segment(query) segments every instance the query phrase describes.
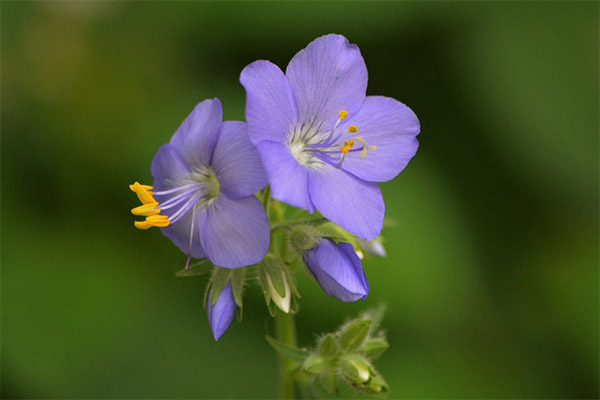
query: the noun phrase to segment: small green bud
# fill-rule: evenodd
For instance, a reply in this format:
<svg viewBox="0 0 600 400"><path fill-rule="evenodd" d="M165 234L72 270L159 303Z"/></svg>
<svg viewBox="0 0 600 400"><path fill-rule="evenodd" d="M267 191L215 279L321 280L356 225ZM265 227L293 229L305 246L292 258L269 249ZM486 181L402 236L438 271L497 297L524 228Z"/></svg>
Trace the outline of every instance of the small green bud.
<svg viewBox="0 0 600 400"><path fill-rule="evenodd" d="M308 225L300 225L293 228L289 236L292 246L301 251L310 249L314 247L318 242L318 231L314 228Z"/></svg>
<svg viewBox="0 0 600 400"><path fill-rule="evenodd" d="M345 326L340 333L340 344L342 348L349 349L351 350L360 347L365 340L369 332L371 321L365 320L357 320Z"/></svg>
<svg viewBox="0 0 600 400"><path fill-rule="evenodd" d="M361 358L354 356L348 356L340 359L340 365L342 372L346 377L352 381L363 384L369 381L371 377L369 365L367 361Z"/></svg>
<svg viewBox="0 0 600 400"><path fill-rule="evenodd" d="M320 345L319 349L322 356L326 358L333 358L337 356L339 352L339 347L334 336L332 334L328 334L323 340Z"/></svg>
<svg viewBox="0 0 600 400"><path fill-rule="evenodd" d="M315 354L308 357L304 362L303 367L303 371L308 374L312 375L316 375L320 374L326 370L327 364L321 356Z"/></svg>
<svg viewBox="0 0 600 400"><path fill-rule="evenodd" d="M389 345L385 338L381 337L377 337L375 338L368 338L362 345L358 350L366 355L371 359L374 359L378 357L389 348Z"/></svg>
<svg viewBox="0 0 600 400"><path fill-rule="evenodd" d="M285 313L289 313L291 306L291 290L288 281L288 277L283 262L278 258L272 255L267 255L258 265L258 277L268 305L272 302ZM269 309L272 315L271 309Z"/></svg>

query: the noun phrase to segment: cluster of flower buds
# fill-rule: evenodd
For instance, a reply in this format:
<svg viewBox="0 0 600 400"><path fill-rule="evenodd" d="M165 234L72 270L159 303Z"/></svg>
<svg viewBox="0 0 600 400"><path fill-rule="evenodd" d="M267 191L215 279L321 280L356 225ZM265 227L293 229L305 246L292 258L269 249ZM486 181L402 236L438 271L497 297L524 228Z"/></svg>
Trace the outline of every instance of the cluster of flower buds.
<svg viewBox="0 0 600 400"><path fill-rule="evenodd" d="M300 371L305 375L307 384L311 385L317 382L328 392L338 395L344 386L361 393L378 396L384 396L389 394L389 387L383 378L372 365L372 361L381 355L389 346L383 332L379 331L379 325L385 309L381 308L367 311L355 319L348 321L335 332L323 335L319 338L315 347L307 350L288 347L268 337L269 342L278 351L287 357L291 358L298 362Z"/></svg>

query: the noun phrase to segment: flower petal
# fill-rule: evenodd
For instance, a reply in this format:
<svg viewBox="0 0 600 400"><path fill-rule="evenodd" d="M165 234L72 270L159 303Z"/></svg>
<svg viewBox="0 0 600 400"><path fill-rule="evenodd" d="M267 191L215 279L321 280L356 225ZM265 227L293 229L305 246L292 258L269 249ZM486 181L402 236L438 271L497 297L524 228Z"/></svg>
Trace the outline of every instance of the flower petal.
<svg viewBox="0 0 600 400"><path fill-rule="evenodd" d="M200 235L202 246L211 262L216 265L227 268L237 268L257 263L264 258L268 250L270 237L269 223L262 204L256 197L252 196L235 200L231 199L222 192L215 202L207 207L202 217Z"/></svg>
<svg viewBox="0 0 600 400"><path fill-rule="evenodd" d="M206 100L198 104L191 113L182 123L173 136L170 143L176 147L184 160L190 165L202 165L207 166L211 163L213 151L217 141L217 137L222 121L222 105L218 98Z"/></svg>
<svg viewBox="0 0 600 400"><path fill-rule="evenodd" d="M299 121L320 126L324 129L331 129L337 120L339 111L344 110L348 112L350 116L358 110L365 98L368 78L367 69L358 47L349 43L347 39L340 35L329 34L316 39L293 57L286 70L286 74L297 98L299 114Z"/></svg>
<svg viewBox="0 0 600 400"><path fill-rule="evenodd" d="M297 121L298 115L298 108L293 91L286 77L278 67L269 61L259 60L245 67L240 76L240 81L247 93L246 106L246 118L248 126L250 140L255 144L263 140L269 140L281 143L287 143L288 134Z"/></svg>
<svg viewBox="0 0 600 400"><path fill-rule="evenodd" d="M268 183L261 158L256 148L249 140L245 122L233 121L226 121L222 124L218 141L215 148L212 161L212 166L217 176L222 191L232 198L247 197L259 191Z"/></svg>
<svg viewBox="0 0 600 400"><path fill-rule="evenodd" d="M153 186L155 191L160 191L172 189L190 183L185 180L189 174L189 167L181 157L174 145L167 143L160 147L153 159L151 169L151 173L154 179ZM191 226L192 212L190 211L177 222L161 229L161 232L173 242L184 254L188 253L190 241L190 233L194 238L192 245L191 254L192 258L202 258L206 257L199 240L200 214L196 213L196 219L194 223L194 231L191 233ZM172 209L162 210L161 214L171 216L178 208L170 208ZM165 202L170 198L170 194L161 196L157 195L156 198L159 202Z"/></svg>
<svg viewBox="0 0 600 400"><path fill-rule="evenodd" d="M376 183L366 182L338 168L328 166L323 169L310 171L308 182L310 197L312 202L324 217L339 225L349 232L366 240L371 240L377 237L382 230L385 207L380 189Z"/></svg>
<svg viewBox="0 0 600 400"><path fill-rule="evenodd" d="M236 305L232 293L232 289L230 284L229 284L223 288L214 306L210 303L210 293L207 297L207 302L206 306L209 323L214 338L218 341L230 325L235 315Z"/></svg>
<svg viewBox="0 0 600 400"><path fill-rule="evenodd" d="M366 298L369 291L369 285L358 257L349 243L340 243L336 246L332 241L326 239L314 248L305 252L304 259L307 266L313 274L324 291L329 295L345 302L352 302L357 300Z"/></svg>
<svg viewBox="0 0 600 400"><path fill-rule="evenodd" d="M418 144L416 137L419 133L420 127L419 121L413 111L405 105L395 99L379 96L368 96L357 114L345 121L339 128L346 130L348 126L355 125L359 131L353 136L362 137L368 146L373 145L378 148L373 151L368 151L364 158L360 159L360 151L347 153L342 168L362 179L373 182L388 181L398 175L406 166L417 150ZM360 146L360 142L354 145Z"/></svg>
<svg viewBox="0 0 600 400"><path fill-rule="evenodd" d="M199 235L201 220L201 213L197 212L195 216L193 232L191 228L192 218L193 213L190 210L186 215L173 224L163 228L161 228L161 232L175 244L186 256L188 253L190 242L190 234L192 235L193 239L191 251L191 257L195 259L205 258L206 254L203 249L201 244ZM165 215L170 215L174 210L166 210L162 213Z"/></svg>
<svg viewBox="0 0 600 400"><path fill-rule="evenodd" d="M262 141L257 146L259 152L262 158L267 176L271 187L273 198L287 203L293 206L305 209L312 213L315 209L310 199L308 189L308 173L306 169L296 161L290 152L288 146L269 141Z"/></svg>
<svg viewBox="0 0 600 400"><path fill-rule="evenodd" d="M174 145L167 143L161 146L156 153L152 161L151 168L151 173L154 179L153 190L158 191L172 189L184 185L185 180L190 171L189 167L182 158Z"/></svg>

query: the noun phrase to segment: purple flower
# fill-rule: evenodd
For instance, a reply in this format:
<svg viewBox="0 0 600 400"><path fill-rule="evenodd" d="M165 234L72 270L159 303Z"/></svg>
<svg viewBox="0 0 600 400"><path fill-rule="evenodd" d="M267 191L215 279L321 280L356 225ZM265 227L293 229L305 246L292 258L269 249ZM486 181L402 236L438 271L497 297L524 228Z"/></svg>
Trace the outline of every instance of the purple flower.
<svg viewBox="0 0 600 400"><path fill-rule="evenodd" d="M207 314L210 327L214 338L218 341L219 339L227 329L235 316L236 306L232 293L232 289L229 283L221 292L215 304L211 306L210 293L207 297Z"/></svg>
<svg viewBox="0 0 600 400"><path fill-rule="evenodd" d="M261 203L253 194L266 186L266 178L259 154L247 137L246 123L234 121L222 122L222 106L217 98L201 102L183 122L170 141L159 148L152 162L151 172L154 179L154 187L136 184L129 186L137 194L143 206L132 209L133 214L147 216L146 220L134 222L140 230L156 226L183 252L194 258L207 258L215 265L228 268L236 268L257 263L267 254L270 236L268 219Z"/></svg>
<svg viewBox="0 0 600 400"><path fill-rule="evenodd" d="M391 98L376 96L366 96L367 78L366 66L358 48L341 35L326 35L315 40L293 57L284 73L275 65L268 61L257 61L249 65L242 71L240 80L247 92L246 115L250 139L257 146L262 158L274 198L313 212L316 208L327 218L354 234L367 240L377 238L382 228L385 207L377 182L388 181L401 172L416 152L420 127L417 117L407 106Z"/></svg>
<svg viewBox="0 0 600 400"><path fill-rule="evenodd" d="M366 298L369 291L369 283L362 269L361 263L353 248L350 244L341 242L336 245L334 242L328 239L323 239L318 245L311 249L304 252L303 256L305 264L314 276L326 294L345 302L353 302L357 300Z"/></svg>

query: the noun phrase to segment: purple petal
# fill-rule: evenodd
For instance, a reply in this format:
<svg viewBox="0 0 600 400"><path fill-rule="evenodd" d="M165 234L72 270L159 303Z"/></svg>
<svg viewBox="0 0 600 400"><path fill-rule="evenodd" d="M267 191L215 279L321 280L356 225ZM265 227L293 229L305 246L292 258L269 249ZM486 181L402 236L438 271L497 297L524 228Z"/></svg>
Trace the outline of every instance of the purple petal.
<svg viewBox="0 0 600 400"><path fill-rule="evenodd" d="M199 236L201 217L201 213L197 212L195 216L193 232L191 229L192 215L194 214L190 210L186 215L173 224L161 229L161 232L175 244L186 256L188 253L190 242L190 234L192 235L193 239L191 251L191 257L196 259L205 258L206 256L201 244ZM166 210L161 214L168 215L174 211L171 210Z"/></svg>
<svg viewBox="0 0 600 400"><path fill-rule="evenodd" d="M222 191L230 197L235 198L247 197L259 191L267 184L267 180L260 156L256 148L249 140L245 122L227 121L222 124L219 138L214 151L212 162L212 166L217 176Z"/></svg>
<svg viewBox="0 0 600 400"><path fill-rule="evenodd" d="M184 161L175 147L169 143L165 143L159 148L152 161L151 168L151 173L154 179L154 190L157 191L172 189L186 184L185 181L190 172L189 166Z"/></svg>
<svg viewBox="0 0 600 400"><path fill-rule="evenodd" d="M221 193L215 202L207 207L203 215L201 223L201 240L202 246L211 262L216 265L227 268L237 268L258 263L266 254L269 246L270 236L269 222L261 202L254 196L234 200Z"/></svg>
<svg viewBox="0 0 600 400"><path fill-rule="evenodd" d="M230 325L235 315L236 305L232 293L232 287L228 284L221 292L214 306L210 303L210 293L209 293L206 306L208 319L213 336L217 342Z"/></svg>
<svg viewBox="0 0 600 400"><path fill-rule="evenodd" d="M357 300L366 298L369 291L369 285L366 277L364 273L359 259L351 245L344 243L340 243L336 246L332 241L326 239L314 248L305 252L304 259L307 266L313 274L324 291L329 295L345 302L352 302Z"/></svg>
<svg viewBox="0 0 600 400"><path fill-rule="evenodd" d="M312 213L315 209L310 199L308 192L308 171L301 165L297 161L290 152L288 146L273 142L267 141L262 141L257 146L259 152L262 158L267 176L272 189L272 197L296 207L305 209Z"/></svg>
<svg viewBox="0 0 600 400"><path fill-rule="evenodd" d="M183 122L172 137L170 143L176 147L184 160L190 165L210 165L219 130L222 122L222 105L218 98L206 100L198 104L187 118Z"/></svg>
<svg viewBox="0 0 600 400"><path fill-rule="evenodd" d="M245 67L240 76L240 81L247 93L246 106L246 118L248 126L250 140L255 144L263 140L269 140L287 144L287 136L297 121L298 115L298 109L293 91L285 75L277 66L268 61L260 60Z"/></svg>
<svg viewBox="0 0 600 400"><path fill-rule="evenodd" d="M358 132L352 136L359 136L365 139L367 145L375 145L377 150L368 152L362 160L359 152L348 152L344 162L342 168L362 179L373 182L387 181L398 175L406 166L417 150L418 142L416 138L420 130L420 124L415 114L407 106L392 98L377 96L368 96L357 114L346 120L340 127L345 130L352 125L357 126ZM355 142L355 146L359 149L360 143Z"/></svg>
<svg viewBox="0 0 600 400"><path fill-rule="evenodd" d="M381 193L377 184L361 180L342 170L327 165L323 170L311 170L308 181L310 195L312 202L324 217L339 225L349 232L366 240L371 240L377 237L382 230L385 207Z"/></svg>
<svg viewBox="0 0 600 400"><path fill-rule="evenodd" d="M350 44L345 37L331 34L315 39L307 47L296 54L287 67L286 74L293 89L298 103L299 117L300 122L322 125L323 129L331 129L338 119L339 110L346 110L350 116L358 110L365 98L368 78L366 66L357 46Z"/></svg>

